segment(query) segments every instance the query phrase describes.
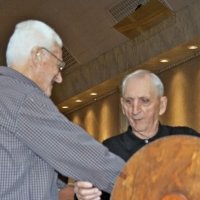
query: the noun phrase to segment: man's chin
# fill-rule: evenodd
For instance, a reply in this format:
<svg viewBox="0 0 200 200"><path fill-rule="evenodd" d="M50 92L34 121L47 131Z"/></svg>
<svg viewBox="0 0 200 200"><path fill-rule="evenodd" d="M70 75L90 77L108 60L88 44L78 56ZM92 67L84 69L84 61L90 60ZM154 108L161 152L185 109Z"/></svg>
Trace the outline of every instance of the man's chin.
<svg viewBox="0 0 200 200"><path fill-rule="evenodd" d="M146 127L141 126L143 127L137 126L133 126L135 127L132 127L133 132L139 134L137 135L141 135L147 137L148 137L147 131Z"/></svg>
<svg viewBox="0 0 200 200"><path fill-rule="evenodd" d="M138 132L142 132L146 131L146 125L144 122L143 124L141 120L134 120L134 123L131 124L133 130L137 131Z"/></svg>
<svg viewBox="0 0 200 200"><path fill-rule="evenodd" d="M50 97L52 93L52 87L50 88L49 89L45 91L46 96Z"/></svg>

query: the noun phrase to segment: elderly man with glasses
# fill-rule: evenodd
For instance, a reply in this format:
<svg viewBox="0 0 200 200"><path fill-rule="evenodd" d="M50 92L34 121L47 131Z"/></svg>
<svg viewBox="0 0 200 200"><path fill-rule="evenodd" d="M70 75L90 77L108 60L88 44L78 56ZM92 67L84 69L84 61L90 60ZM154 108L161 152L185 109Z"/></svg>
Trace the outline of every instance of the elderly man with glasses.
<svg viewBox="0 0 200 200"><path fill-rule="evenodd" d="M64 116L60 113L49 97L50 97L54 83L62 83L62 77L61 72L65 64L62 60L62 41L56 32L50 27L44 23L36 20L29 20L18 23L9 41L6 53L7 63L7 67L0 67L0 89L1 93L0 98L0 170L0 200L16 199L25 200L54 200L58 199L57 175L59 173L77 180L87 180L91 182L99 188L108 192L111 191L116 178L124 164L123 160L109 151L78 126L72 123Z"/></svg>

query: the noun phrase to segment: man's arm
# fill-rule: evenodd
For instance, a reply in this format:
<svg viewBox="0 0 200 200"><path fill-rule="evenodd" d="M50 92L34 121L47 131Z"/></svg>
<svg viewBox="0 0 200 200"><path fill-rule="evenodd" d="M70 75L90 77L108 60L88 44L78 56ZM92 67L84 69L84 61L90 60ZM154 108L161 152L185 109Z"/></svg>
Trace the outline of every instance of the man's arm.
<svg viewBox="0 0 200 200"><path fill-rule="evenodd" d="M108 192L111 192L116 179L125 162L119 157L108 151L108 149L93 138L79 126L69 121L65 116L60 113L51 100L41 95L37 95L29 94L24 100L18 112L16 124L17 129L16 136L37 155L44 160L54 169L65 176L70 177L75 180L86 180L93 183L97 187Z"/></svg>

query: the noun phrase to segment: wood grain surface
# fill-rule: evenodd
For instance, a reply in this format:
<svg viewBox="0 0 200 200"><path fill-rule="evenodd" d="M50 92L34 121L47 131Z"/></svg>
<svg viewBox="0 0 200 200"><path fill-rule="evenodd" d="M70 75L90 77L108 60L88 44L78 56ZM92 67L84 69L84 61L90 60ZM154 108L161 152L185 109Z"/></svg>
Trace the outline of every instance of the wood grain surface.
<svg viewBox="0 0 200 200"><path fill-rule="evenodd" d="M117 179L111 196L111 200L200 200L200 138L189 136L180 135L178 136L171 136L163 138L151 143L144 147L131 157L125 166Z"/></svg>

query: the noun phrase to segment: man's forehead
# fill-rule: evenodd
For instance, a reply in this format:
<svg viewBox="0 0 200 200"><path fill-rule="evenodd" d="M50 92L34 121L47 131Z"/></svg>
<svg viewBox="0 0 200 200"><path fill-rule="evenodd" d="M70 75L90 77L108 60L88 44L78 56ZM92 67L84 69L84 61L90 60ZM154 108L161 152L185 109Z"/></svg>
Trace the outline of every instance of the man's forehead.
<svg viewBox="0 0 200 200"><path fill-rule="evenodd" d="M127 92L133 91L134 92L143 91L148 93L148 92L154 88L153 84L148 80L139 78L137 79L132 79L128 80L126 85L125 90Z"/></svg>
<svg viewBox="0 0 200 200"><path fill-rule="evenodd" d="M137 83L135 84L128 84L124 91L124 97L140 98L143 97L149 98L153 96L156 96L156 90L152 85L148 84L145 84Z"/></svg>
<svg viewBox="0 0 200 200"><path fill-rule="evenodd" d="M144 76L132 77L130 77L127 81L127 85L133 83L134 82L138 82L138 81L144 84L148 83L152 83L151 80L151 78L149 76L145 75Z"/></svg>
<svg viewBox="0 0 200 200"><path fill-rule="evenodd" d="M146 98L144 99L149 99L153 97L152 95L144 95L140 94L142 95L138 95L134 94L136 95L132 94L134 95L130 94L125 94L124 97L126 99L133 99L131 100L137 99L141 99Z"/></svg>

